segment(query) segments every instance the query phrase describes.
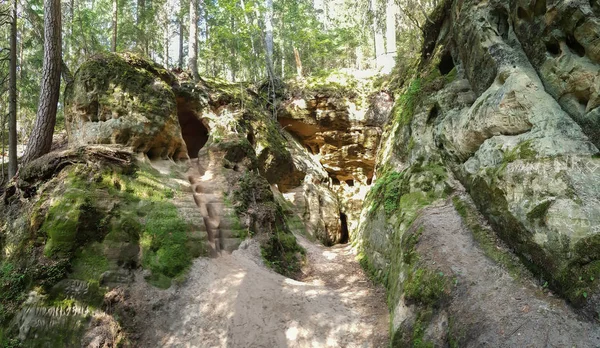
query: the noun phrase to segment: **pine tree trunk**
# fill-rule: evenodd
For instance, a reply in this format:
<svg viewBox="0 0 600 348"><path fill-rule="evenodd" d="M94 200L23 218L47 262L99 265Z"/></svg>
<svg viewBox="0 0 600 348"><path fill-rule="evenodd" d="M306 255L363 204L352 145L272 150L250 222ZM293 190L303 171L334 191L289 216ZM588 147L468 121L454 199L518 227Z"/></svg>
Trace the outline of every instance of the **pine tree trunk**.
<svg viewBox="0 0 600 348"><path fill-rule="evenodd" d="M198 37L197 33L198 27L198 0L190 0L189 27L188 56L189 54L188 67L191 71L192 75L195 81L199 79L198 70Z"/></svg>
<svg viewBox="0 0 600 348"><path fill-rule="evenodd" d="M17 0L13 0L13 5L10 28L11 28L10 39L10 52L9 75L9 118L8 122L9 136L9 159L8 174L9 178L14 176L16 173L18 168L17 157L17 126L16 122L17 110L17 47Z"/></svg>
<svg viewBox="0 0 600 348"><path fill-rule="evenodd" d="M184 20L183 16L184 6L184 2L185 1L181 0L179 2L180 9L179 18L178 17L179 23L179 62L178 66L180 70L184 68L184 34L185 36L184 29Z"/></svg>
<svg viewBox="0 0 600 348"><path fill-rule="evenodd" d="M146 8L145 0L137 0L137 11L136 22L138 33L138 47L142 52L143 54L148 55L146 48L146 44L145 19L145 6Z"/></svg>
<svg viewBox="0 0 600 348"><path fill-rule="evenodd" d="M384 73L390 73L393 67L395 62L396 52L396 16L397 12L395 2L395 0L387 0L386 13L386 48L385 69Z"/></svg>
<svg viewBox="0 0 600 348"><path fill-rule="evenodd" d="M299 52L295 46L293 49L294 51L296 66L297 73L298 77L302 77L303 75L303 69L301 59Z"/></svg>
<svg viewBox="0 0 600 348"><path fill-rule="evenodd" d="M273 64L273 51L274 47L273 36L273 0L265 0L265 5L266 9L265 16L265 35L266 55L267 75L272 83L275 79Z"/></svg>
<svg viewBox="0 0 600 348"><path fill-rule="evenodd" d="M165 21L165 26L164 31L165 29L164 38L164 62L165 68L169 69L169 51L170 33L170 29L168 17L168 12L167 10L166 15L167 17Z"/></svg>
<svg viewBox="0 0 600 348"><path fill-rule="evenodd" d="M382 68L384 64L385 56L385 42L381 24L377 12L377 0L371 0L371 9L373 12L373 29L375 49L375 59L377 68Z"/></svg>
<svg viewBox="0 0 600 348"><path fill-rule="evenodd" d="M118 22L118 0L113 0L112 27L112 39L111 48L112 52L116 52L117 50L117 44Z"/></svg>
<svg viewBox="0 0 600 348"><path fill-rule="evenodd" d="M30 136L26 151L23 157L23 165L49 152L50 151L56 118L57 107L60 91L61 59L61 7L60 0L44 0L44 53L40 96L36 118L33 130Z"/></svg>
<svg viewBox="0 0 600 348"><path fill-rule="evenodd" d="M257 60L258 56L254 39L254 34L252 30L249 30L250 39L251 47L251 51L253 58L252 62L251 63L251 72L253 79L254 77L255 63ZM240 4L243 11L244 17L244 21L247 28L248 29L250 29L251 25L246 9L245 0L240 0Z"/></svg>

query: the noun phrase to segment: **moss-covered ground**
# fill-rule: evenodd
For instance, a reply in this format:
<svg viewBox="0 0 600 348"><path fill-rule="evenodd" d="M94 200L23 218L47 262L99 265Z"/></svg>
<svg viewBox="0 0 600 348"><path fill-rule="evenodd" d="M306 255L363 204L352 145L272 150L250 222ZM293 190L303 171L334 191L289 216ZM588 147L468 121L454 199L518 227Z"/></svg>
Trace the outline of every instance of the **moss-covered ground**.
<svg viewBox="0 0 600 348"><path fill-rule="evenodd" d="M29 291L34 290L45 300L35 305L50 308L61 306L70 301L84 308L100 308L104 294L108 288L104 278L112 272L142 267L150 271L149 282L162 288L169 287L173 279L184 277L193 257L198 256L198 250L190 248L187 235L190 229L187 223L180 217L176 207L170 200L178 193L167 178L148 166L141 164L123 166L98 163L68 165L49 181L40 183L40 191L33 201L28 224L24 224L25 232L6 230L1 233L21 233L26 237L15 245L2 245L12 251L0 260L0 327L4 327L0 340L3 346L13 343L15 332L13 326L8 325L19 310ZM83 282L87 290L81 295L65 295L61 281L65 279Z"/></svg>

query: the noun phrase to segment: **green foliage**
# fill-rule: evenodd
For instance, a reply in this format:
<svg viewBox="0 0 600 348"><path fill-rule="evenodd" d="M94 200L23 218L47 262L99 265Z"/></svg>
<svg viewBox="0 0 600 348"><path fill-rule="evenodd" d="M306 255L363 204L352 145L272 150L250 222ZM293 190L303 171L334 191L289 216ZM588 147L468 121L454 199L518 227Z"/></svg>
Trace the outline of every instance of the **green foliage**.
<svg viewBox="0 0 600 348"><path fill-rule="evenodd" d="M402 126L409 125L412 120L419 99L422 86L422 82L420 78L415 78L409 85L405 92L398 97L395 104L392 112L395 117L396 121Z"/></svg>
<svg viewBox="0 0 600 348"><path fill-rule="evenodd" d="M239 182L239 186L233 193L234 206L238 215L246 214L250 206L254 204L259 204L265 202L274 202L274 196L267 181L261 176L252 172L246 172L241 178Z"/></svg>
<svg viewBox="0 0 600 348"><path fill-rule="evenodd" d="M419 312L416 320L413 327L412 340L412 348L434 348L435 346L433 342L427 341L424 340L425 331L429 322L430 322L432 314L429 310L425 310Z"/></svg>
<svg viewBox="0 0 600 348"><path fill-rule="evenodd" d="M504 163L509 163L519 159L524 160L533 159L537 158L538 154L536 150L532 146L532 140L528 140L521 143L517 146L511 150L505 152L503 159Z"/></svg>
<svg viewBox="0 0 600 348"><path fill-rule="evenodd" d="M292 277L300 271L302 257L305 253L305 251L297 242L295 237L292 233L280 230L277 230L276 232L270 235L268 241L261 246L261 254L266 264L271 268L280 274Z"/></svg>
<svg viewBox="0 0 600 348"><path fill-rule="evenodd" d="M419 268L410 273L408 278L404 284L404 290L405 298L410 301L415 301L425 305L433 305L441 299L445 292L447 284L446 278L442 272L438 272L423 268Z"/></svg>
<svg viewBox="0 0 600 348"><path fill-rule="evenodd" d="M371 211L373 212L377 210L380 204L383 204L386 215L390 215L397 210L400 202L400 198L405 192L407 188L403 188L403 177L404 173L396 172L390 172L378 179L369 194L373 199L373 205Z"/></svg>
<svg viewBox="0 0 600 348"><path fill-rule="evenodd" d="M21 270L17 269L15 265L9 262L0 262L0 323L4 323L8 319L10 319L11 314L15 307L24 299L25 295L24 291L29 283L25 273Z"/></svg>
<svg viewBox="0 0 600 348"><path fill-rule="evenodd" d="M103 252L102 247L99 243L95 243L78 251L72 262L72 272L69 277L73 279L78 279L90 282L93 281L98 281L104 272L109 270L109 261Z"/></svg>
<svg viewBox="0 0 600 348"><path fill-rule="evenodd" d="M186 270L191 263L191 256L186 248L188 226L179 216L176 208L173 204L166 202L154 202L149 206L141 241L143 256L142 262L145 267L156 273L159 273L171 278L179 275Z"/></svg>

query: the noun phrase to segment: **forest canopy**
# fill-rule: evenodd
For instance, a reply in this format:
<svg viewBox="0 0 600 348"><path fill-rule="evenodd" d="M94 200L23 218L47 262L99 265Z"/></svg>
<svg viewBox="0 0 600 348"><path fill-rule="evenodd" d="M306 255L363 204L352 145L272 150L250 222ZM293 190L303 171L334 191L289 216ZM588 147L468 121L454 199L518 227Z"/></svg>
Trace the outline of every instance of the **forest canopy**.
<svg viewBox="0 0 600 348"><path fill-rule="evenodd" d="M333 70L346 69L356 70L373 69L389 73L399 54L405 62L415 57L420 44L422 28L430 21L427 15L438 4L437 0L142 0L5 0L0 3L0 42L9 43L14 39L15 47L5 44L0 46L0 152L2 156L1 178L5 178L9 152L10 125L14 123L16 153L21 156L34 127L35 118L47 116L39 111L44 55L45 31L60 30L61 81L58 93L62 94L71 76L84 61L95 54L107 52L132 52L153 60L167 68L190 72L195 78L199 75L226 79L233 82L259 82L274 78L283 79L324 75ZM56 117L56 130L64 129L62 95L58 102ZM56 5L60 21L45 22L45 15L52 4ZM8 92L14 82L15 98ZM14 65L15 78L11 80L10 71Z"/></svg>

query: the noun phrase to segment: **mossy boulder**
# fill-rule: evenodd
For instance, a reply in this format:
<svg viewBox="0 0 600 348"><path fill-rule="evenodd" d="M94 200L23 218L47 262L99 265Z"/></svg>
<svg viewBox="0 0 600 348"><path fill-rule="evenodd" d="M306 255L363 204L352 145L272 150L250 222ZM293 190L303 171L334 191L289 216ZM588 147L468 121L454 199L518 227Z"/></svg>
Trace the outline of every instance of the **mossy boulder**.
<svg viewBox="0 0 600 348"><path fill-rule="evenodd" d="M134 270L144 267L148 282L163 288L169 287L173 279L182 279L193 258L203 254L201 245L191 245L191 228L171 200L178 194L179 186L175 179L164 176L146 164L136 161L134 154L119 147L92 146L51 153L22 168L22 174L0 203L0 247L0 343L21 341L28 342L25 346L77 346L96 317L109 318L104 311L104 295L115 286L126 286L134 281Z"/></svg>
<svg viewBox="0 0 600 348"><path fill-rule="evenodd" d="M129 146L136 152L144 153L153 158L187 158L187 151L178 120L176 98L171 86L175 80L174 76L157 64L131 54L104 54L95 56L83 64L75 74L73 83L68 86L65 95L65 119L70 145L105 144L117 144Z"/></svg>

